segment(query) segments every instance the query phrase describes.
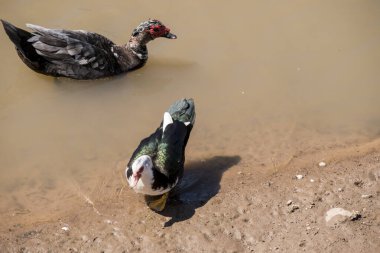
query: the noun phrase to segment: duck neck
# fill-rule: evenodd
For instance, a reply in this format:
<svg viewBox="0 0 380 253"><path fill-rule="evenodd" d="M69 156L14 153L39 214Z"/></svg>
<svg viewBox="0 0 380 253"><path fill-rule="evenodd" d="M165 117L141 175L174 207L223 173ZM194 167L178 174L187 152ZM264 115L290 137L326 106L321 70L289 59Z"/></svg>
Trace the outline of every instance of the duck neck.
<svg viewBox="0 0 380 253"><path fill-rule="evenodd" d="M140 35L136 36L132 36L129 41L125 45L121 46L116 46L113 48L113 52L117 59L121 68L123 72L132 70L137 69L143 66L147 62L148 56L148 52L146 44L153 39L149 35ZM121 51L120 53L119 55L119 51ZM117 53L116 56L115 52Z"/></svg>
<svg viewBox="0 0 380 253"><path fill-rule="evenodd" d="M146 44L152 40L151 36L141 35L139 36L132 36L127 44L126 43L126 48L130 50L136 57L142 61L146 61L148 57L148 52Z"/></svg>

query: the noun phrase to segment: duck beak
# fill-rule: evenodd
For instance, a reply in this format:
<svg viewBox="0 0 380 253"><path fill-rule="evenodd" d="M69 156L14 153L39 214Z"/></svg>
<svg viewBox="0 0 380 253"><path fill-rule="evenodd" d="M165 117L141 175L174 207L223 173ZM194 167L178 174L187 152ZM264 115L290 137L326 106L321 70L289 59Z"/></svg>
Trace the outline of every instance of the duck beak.
<svg viewBox="0 0 380 253"><path fill-rule="evenodd" d="M177 39L177 36L176 35L169 32L170 33L168 33L165 35L164 36L165 38L172 39Z"/></svg>

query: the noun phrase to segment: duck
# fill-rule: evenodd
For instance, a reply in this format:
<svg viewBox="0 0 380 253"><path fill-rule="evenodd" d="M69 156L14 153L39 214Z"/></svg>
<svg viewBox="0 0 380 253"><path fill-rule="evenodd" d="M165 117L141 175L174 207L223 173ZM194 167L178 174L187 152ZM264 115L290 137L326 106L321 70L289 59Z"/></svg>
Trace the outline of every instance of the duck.
<svg viewBox="0 0 380 253"><path fill-rule="evenodd" d="M125 175L129 185L136 193L143 194L146 202L149 207L155 211L162 211L165 207L170 192L181 180L184 172L185 154L185 149L192 129L195 121L195 111L194 100L184 98L174 102L164 114L163 119L159 127L150 136L143 139L133 153L125 169Z"/></svg>
<svg viewBox="0 0 380 253"><path fill-rule="evenodd" d="M150 19L141 23L134 29L128 42L123 45L117 45L109 39L102 35L92 32L81 30L51 29L36 25L30 24L25 25L34 32L29 32L15 26L5 20L1 20L6 33L15 46L17 52L22 61L30 68L39 73L55 77L65 77L82 80L103 78L113 76L140 68L147 62L148 56L147 43L157 38L162 38L175 39L178 37L169 30L163 23L155 19Z"/></svg>

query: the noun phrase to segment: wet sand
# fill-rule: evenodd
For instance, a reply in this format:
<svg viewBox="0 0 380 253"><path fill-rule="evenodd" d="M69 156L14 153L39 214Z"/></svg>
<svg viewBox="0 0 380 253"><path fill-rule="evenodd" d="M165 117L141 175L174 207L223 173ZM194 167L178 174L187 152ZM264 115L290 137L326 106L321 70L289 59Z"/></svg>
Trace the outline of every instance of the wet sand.
<svg viewBox="0 0 380 253"><path fill-rule="evenodd" d="M38 222L28 222L27 214L14 214L21 223L3 222L0 236L2 249L9 252L191 252L377 252L380 246L379 235L380 214L379 195L380 173L380 139L369 143L353 147L337 148L294 157L287 163L274 171L264 166L253 166L237 156L217 156L188 163L184 181L185 190L181 196L181 202L171 202L163 213L156 213L147 208L143 200L129 191L122 178L124 160L99 181L98 193L86 195L84 191L78 189L77 206L56 217L49 216ZM335 216L326 222L327 212L333 208L342 208L352 213L351 217ZM317 162L324 156L326 167L320 167ZM105 197L100 200L99 193Z"/></svg>
<svg viewBox="0 0 380 253"><path fill-rule="evenodd" d="M163 1L157 9L150 1L116 1L111 4L100 1L63 2L13 1L0 3L0 17L22 27L28 22L54 28L84 29L100 33L121 44L127 41L133 28L148 17L160 19L178 36L178 41L156 40L148 45L150 58L144 68L115 78L86 82L46 77L32 72L21 62L4 32L0 32L0 77L0 247L7 252L54 252L62 250L76 252L153 252L193 251L200 252L269 252L310 251L379 252L379 155L380 94L378 68L380 61L380 5L374 1L338 1L307 3L303 1L252 1L177 2ZM126 163L141 139L151 133L158 125L166 108L175 100L182 97L195 98L197 118L187 149L185 178L181 203L174 201L164 213L158 214L146 209L142 199L129 189L123 174ZM362 215L357 220L341 219L326 224L325 213L334 206L358 212ZM320 160L328 163L324 169L317 166ZM302 180L293 179L297 175L304 175Z"/></svg>

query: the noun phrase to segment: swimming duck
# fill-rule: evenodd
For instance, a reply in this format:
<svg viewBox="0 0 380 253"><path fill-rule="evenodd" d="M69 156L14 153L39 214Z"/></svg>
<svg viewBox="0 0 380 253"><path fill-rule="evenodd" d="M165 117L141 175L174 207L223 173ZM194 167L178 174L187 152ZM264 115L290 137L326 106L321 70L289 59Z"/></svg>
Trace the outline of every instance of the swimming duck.
<svg viewBox="0 0 380 253"><path fill-rule="evenodd" d="M77 79L93 79L107 77L133 70L141 67L147 62L148 54L146 43L160 37L171 39L177 39L176 35L170 33L170 29L165 26L158 20L150 20L142 22L138 27L133 30L131 37L125 45L117 45L105 37L99 34L81 30L50 29L31 24L26 24L26 26L34 31L31 33L19 28L6 21L1 20L5 30L11 41L15 44L18 55L29 68L39 73L56 77L62 76Z"/></svg>
<svg viewBox="0 0 380 253"><path fill-rule="evenodd" d="M170 192L178 183L181 179L184 171L185 153L185 148L195 121L195 109L193 99L182 99L175 102L169 107L168 111L164 113L163 120L159 128L147 138L143 139L133 154L126 168L125 173L129 185L135 192L144 194L146 202L151 209L158 211L162 211L165 207L166 201Z"/></svg>

